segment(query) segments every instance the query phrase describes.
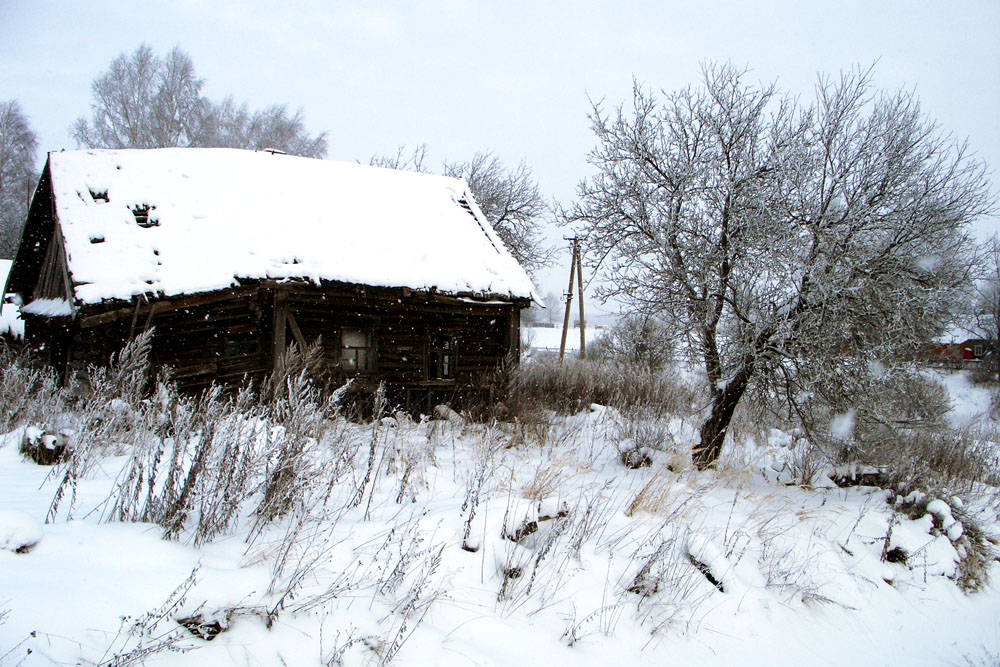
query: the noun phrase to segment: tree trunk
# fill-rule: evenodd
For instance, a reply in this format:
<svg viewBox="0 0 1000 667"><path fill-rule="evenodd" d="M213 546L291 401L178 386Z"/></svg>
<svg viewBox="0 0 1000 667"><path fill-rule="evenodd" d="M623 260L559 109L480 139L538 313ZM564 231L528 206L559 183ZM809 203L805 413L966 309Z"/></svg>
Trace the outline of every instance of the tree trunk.
<svg viewBox="0 0 1000 667"><path fill-rule="evenodd" d="M990 363L994 364L998 386L1000 386L1000 312L994 315L996 327L995 337L992 342L992 358L990 359ZM1000 309L995 309L996 311L1000 311Z"/></svg>
<svg viewBox="0 0 1000 667"><path fill-rule="evenodd" d="M702 426L700 432L700 446L693 451L693 463L698 469L703 470L715 465L721 453L728 427L736 408L747 388L749 379L753 371L754 362L748 362L726 386L714 395L709 416Z"/></svg>

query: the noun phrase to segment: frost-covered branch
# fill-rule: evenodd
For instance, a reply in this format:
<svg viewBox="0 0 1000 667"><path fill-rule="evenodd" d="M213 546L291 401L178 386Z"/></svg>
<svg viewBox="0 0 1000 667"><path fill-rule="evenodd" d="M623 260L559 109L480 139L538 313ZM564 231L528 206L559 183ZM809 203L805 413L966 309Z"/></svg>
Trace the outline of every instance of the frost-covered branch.
<svg viewBox="0 0 1000 667"><path fill-rule="evenodd" d="M598 174L580 184L578 201L566 217L586 230L592 256L600 256L608 287L602 291L643 312L655 312L687 339L687 351L704 366L714 402L702 430L700 464L709 465L718 457L732 413L746 391L773 386L777 395L795 395L788 382L804 388L835 371L836 359L859 356L890 364L912 357L917 345L933 339L948 323L961 290L969 284L973 255L967 226L978 217L994 211L983 164L972 158L965 144L942 132L923 115L912 92L883 93L873 88L871 69L855 69L835 80L819 78L816 102L808 108L782 95L775 84L749 84L747 72L728 65L708 65L699 86L657 96L635 84L631 106L608 113L595 103L590 119L598 142L589 157ZM789 359L809 362L790 366Z"/></svg>

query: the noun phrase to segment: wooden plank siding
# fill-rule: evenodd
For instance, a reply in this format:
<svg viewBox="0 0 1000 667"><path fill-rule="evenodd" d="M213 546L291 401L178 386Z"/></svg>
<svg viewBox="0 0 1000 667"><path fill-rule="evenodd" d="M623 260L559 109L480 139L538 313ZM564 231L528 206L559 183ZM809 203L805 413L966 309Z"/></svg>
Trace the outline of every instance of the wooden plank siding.
<svg viewBox="0 0 1000 667"><path fill-rule="evenodd" d="M236 383L249 379L258 384L273 367L285 345L321 342L324 368L332 384L347 379L341 370L341 331L359 329L369 334L373 357L372 369L359 373L366 386L385 380L397 402L406 400L429 401L431 394L487 390L499 365L518 349L520 302L482 302L411 290L365 287L341 284L260 282L202 295L92 306L81 309L73 323L68 369L81 372L88 364L105 364L129 337L154 326L153 364L169 367L176 382L186 390L198 390L213 382ZM428 376L428 346L432 332L452 336L455 343L452 378L438 379Z"/></svg>
<svg viewBox="0 0 1000 667"><path fill-rule="evenodd" d="M33 294L33 298L44 299L57 299L70 300L69 281L65 261L65 252L63 247L62 236L59 230L55 229L50 239L42 264L39 281Z"/></svg>

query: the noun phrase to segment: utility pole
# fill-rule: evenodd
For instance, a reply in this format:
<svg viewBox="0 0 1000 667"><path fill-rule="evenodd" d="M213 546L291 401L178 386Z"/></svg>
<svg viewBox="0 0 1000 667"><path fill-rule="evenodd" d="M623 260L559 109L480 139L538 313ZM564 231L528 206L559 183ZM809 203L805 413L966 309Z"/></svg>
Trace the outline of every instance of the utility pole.
<svg viewBox="0 0 1000 667"><path fill-rule="evenodd" d="M582 272L582 260L580 250L579 237L563 237L568 241L572 241L572 257L567 291L565 295L566 299L564 320L559 357L561 363L564 358L566 343L570 320L571 306L573 297L574 283L574 277L579 289L580 333L580 359L586 359L584 304Z"/></svg>
<svg viewBox="0 0 1000 667"><path fill-rule="evenodd" d="M579 242L579 238L574 238L574 252L576 259L577 276L578 280L579 317L580 337L580 359L586 359L585 321L584 310L584 291L582 275L582 259Z"/></svg>

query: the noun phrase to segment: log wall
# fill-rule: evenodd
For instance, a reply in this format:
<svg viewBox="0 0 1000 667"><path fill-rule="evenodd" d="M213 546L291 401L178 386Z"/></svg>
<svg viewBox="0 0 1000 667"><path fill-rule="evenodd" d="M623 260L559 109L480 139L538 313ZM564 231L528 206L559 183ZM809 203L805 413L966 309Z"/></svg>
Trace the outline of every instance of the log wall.
<svg viewBox="0 0 1000 667"><path fill-rule="evenodd" d="M331 382L339 383L346 379L340 367L341 346L340 333L345 329L361 329L371 334L374 368L359 375L368 385L384 380L394 392L395 401L423 402L455 392L488 390L497 368L509 355L517 356L520 303L484 303L412 290L363 287L340 284L283 284L264 281L259 284L203 295L93 307L82 310L71 328L71 340L68 345L68 370L81 371L89 364L105 364L126 341L148 327L154 327L153 361L156 366L169 366L174 379L183 389L196 390L216 381L228 384L252 380L258 384L274 365L282 348L293 343L321 341L325 368ZM432 332L454 337L453 378L431 379L428 370L428 346ZM36 338L59 334L35 325Z"/></svg>

